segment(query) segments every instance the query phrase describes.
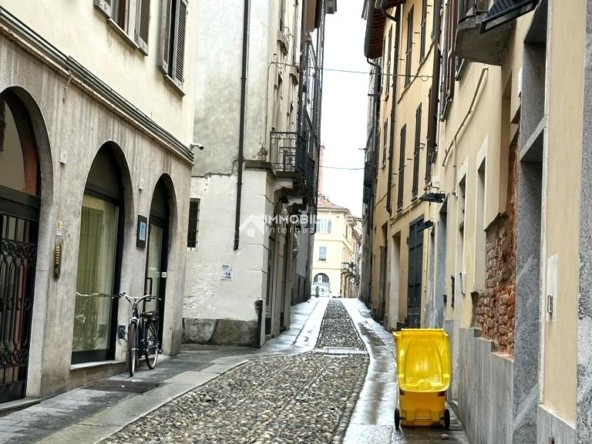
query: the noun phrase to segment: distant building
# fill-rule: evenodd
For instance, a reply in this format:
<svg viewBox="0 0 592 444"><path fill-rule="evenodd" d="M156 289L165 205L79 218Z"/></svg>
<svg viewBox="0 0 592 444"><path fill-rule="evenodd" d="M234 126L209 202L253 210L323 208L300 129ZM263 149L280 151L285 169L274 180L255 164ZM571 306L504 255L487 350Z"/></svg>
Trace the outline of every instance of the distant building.
<svg viewBox="0 0 592 444"><path fill-rule="evenodd" d="M318 213L314 243L312 294L322 296L329 293L343 297L358 298L359 280L359 262L361 255L361 229L357 219L353 217L348 209L334 204L323 196L318 197Z"/></svg>

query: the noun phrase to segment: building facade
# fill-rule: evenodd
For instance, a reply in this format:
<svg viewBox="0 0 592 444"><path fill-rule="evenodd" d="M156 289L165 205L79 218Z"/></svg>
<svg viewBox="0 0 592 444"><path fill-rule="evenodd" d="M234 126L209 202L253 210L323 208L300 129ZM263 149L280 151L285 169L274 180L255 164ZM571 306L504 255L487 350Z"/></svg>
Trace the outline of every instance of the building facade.
<svg viewBox="0 0 592 444"><path fill-rule="evenodd" d="M421 303L421 327L444 327L450 336L453 373L448 399L456 407L471 442L482 443L560 443L589 442L592 431L592 419L589 408L591 363L589 342L590 308L590 182L585 172L590 163L591 106L588 99L591 82L589 52L591 9L590 1L556 2L550 0L511 2L500 0L450 0L434 4L435 15L442 17L442 33L434 32L442 62L433 64L432 76L440 87L431 89L439 97L430 185L422 199L430 204L424 216L429 222L423 241L430 245L424 262L428 285ZM403 111L402 99L396 120L413 119L413 109ZM399 17L414 3L408 0L397 5ZM427 144L432 140L428 129Z"/></svg>
<svg viewBox="0 0 592 444"><path fill-rule="evenodd" d="M590 419L580 400L588 391L578 375L585 367L577 368L582 359L578 346L578 303L586 305L587 293L579 272L586 237L563 236L563 230L576 233L586 229L587 220L578 216L587 191L581 192L583 154L587 149L582 129L583 119L589 112L584 105L583 78L586 49L586 2L574 2L565 7L549 1L525 1L518 12L502 2L447 2L445 12L445 29L442 42L446 57L442 71L442 82L438 163L446 198L434 219L442 248L435 257L437 275L446 276L438 284L447 296L444 325L453 341L453 381L450 398L458 400L459 412L470 437L477 442L586 442L590 434ZM579 190L571 195L565 193L566 188ZM490 402L483 405L485 395Z"/></svg>
<svg viewBox="0 0 592 444"><path fill-rule="evenodd" d="M205 148L196 155L199 159L192 173L191 203L195 216L190 231L194 235L189 241L184 311L184 332L186 340L207 343L260 345L268 338L289 327L291 302L309 298L312 236L316 211L316 194L320 137L320 114L325 14L335 12L335 2L308 0L299 2L234 0L222 15L218 3L201 2L198 14L199 30L196 64L208 67L197 72L196 101L205 105L196 108L194 123L194 140Z"/></svg>
<svg viewBox="0 0 592 444"><path fill-rule="evenodd" d="M0 5L0 357L0 403L26 397L42 397L121 371L125 361L125 331L130 312L127 304L111 297L122 290L135 296L148 292L160 298L162 348L165 354L178 353L182 338L181 312L185 259L185 232L193 155L189 147L192 134L193 94L193 72L185 67L193 62L183 49L195 38L193 16L186 0L121 2L102 0L77 2L66 5L48 1L31 3L7 0Z"/></svg>
<svg viewBox="0 0 592 444"><path fill-rule="evenodd" d="M331 202L324 196L318 196L318 213L316 223L316 233L314 239L314 253L312 273L313 277L312 286L312 295L318 295L331 294L346 298L357 298L359 285L359 260L361 256L360 227L357 220L353 217L348 209L337 205Z"/></svg>
<svg viewBox="0 0 592 444"><path fill-rule="evenodd" d="M380 79L371 81L375 91L370 105L372 123L370 130L366 182L368 201L373 201L372 232L372 287L371 303L374 317L384 323L385 327L393 329L401 326L416 327L426 323L429 290L428 257L433 240L430 229L429 212L431 201L425 198L438 191L440 184L432 175L435 150L437 99L438 81L432 74L439 61L438 39L440 18L436 2L425 0L392 1L366 2L366 19L365 54L372 63L372 76ZM376 185L373 194L371 190L372 171L376 171ZM435 312L430 311L429 316L433 319Z"/></svg>

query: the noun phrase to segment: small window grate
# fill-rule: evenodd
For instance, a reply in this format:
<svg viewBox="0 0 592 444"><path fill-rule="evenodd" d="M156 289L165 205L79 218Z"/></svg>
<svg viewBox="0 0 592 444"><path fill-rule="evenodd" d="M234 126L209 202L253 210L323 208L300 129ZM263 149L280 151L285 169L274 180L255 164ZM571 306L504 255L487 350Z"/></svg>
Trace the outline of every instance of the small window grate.
<svg viewBox="0 0 592 444"><path fill-rule="evenodd" d="M200 200L198 199L191 199L190 201L188 226L187 243L187 248L197 248L198 230L199 222Z"/></svg>

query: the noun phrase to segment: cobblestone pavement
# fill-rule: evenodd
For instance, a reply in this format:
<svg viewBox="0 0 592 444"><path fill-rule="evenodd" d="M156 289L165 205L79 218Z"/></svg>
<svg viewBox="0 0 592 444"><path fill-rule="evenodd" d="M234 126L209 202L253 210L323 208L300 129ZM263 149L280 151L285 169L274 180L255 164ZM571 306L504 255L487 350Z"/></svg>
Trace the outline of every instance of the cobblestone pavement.
<svg viewBox="0 0 592 444"><path fill-rule="evenodd" d="M104 444L128 443L287 443L342 443L358 395L364 382L368 365L368 356L348 313L340 300L330 300L323 319L316 347L313 351L297 355L259 358L246 362L204 385L168 403L103 441Z"/></svg>

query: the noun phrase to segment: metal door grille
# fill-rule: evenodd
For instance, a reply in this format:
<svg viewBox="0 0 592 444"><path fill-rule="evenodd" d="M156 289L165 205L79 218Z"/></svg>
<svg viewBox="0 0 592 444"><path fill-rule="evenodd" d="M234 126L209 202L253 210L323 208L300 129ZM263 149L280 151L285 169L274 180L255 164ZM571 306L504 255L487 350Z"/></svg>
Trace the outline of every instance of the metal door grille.
<svg viewBox="0 0 592 444"><path fill-rule="evenodd" d="M25 396L33 300L33 284L37 247L36 242L37 222L13 216L0 213L0 402L8 401L21 398Z"/></svg>

